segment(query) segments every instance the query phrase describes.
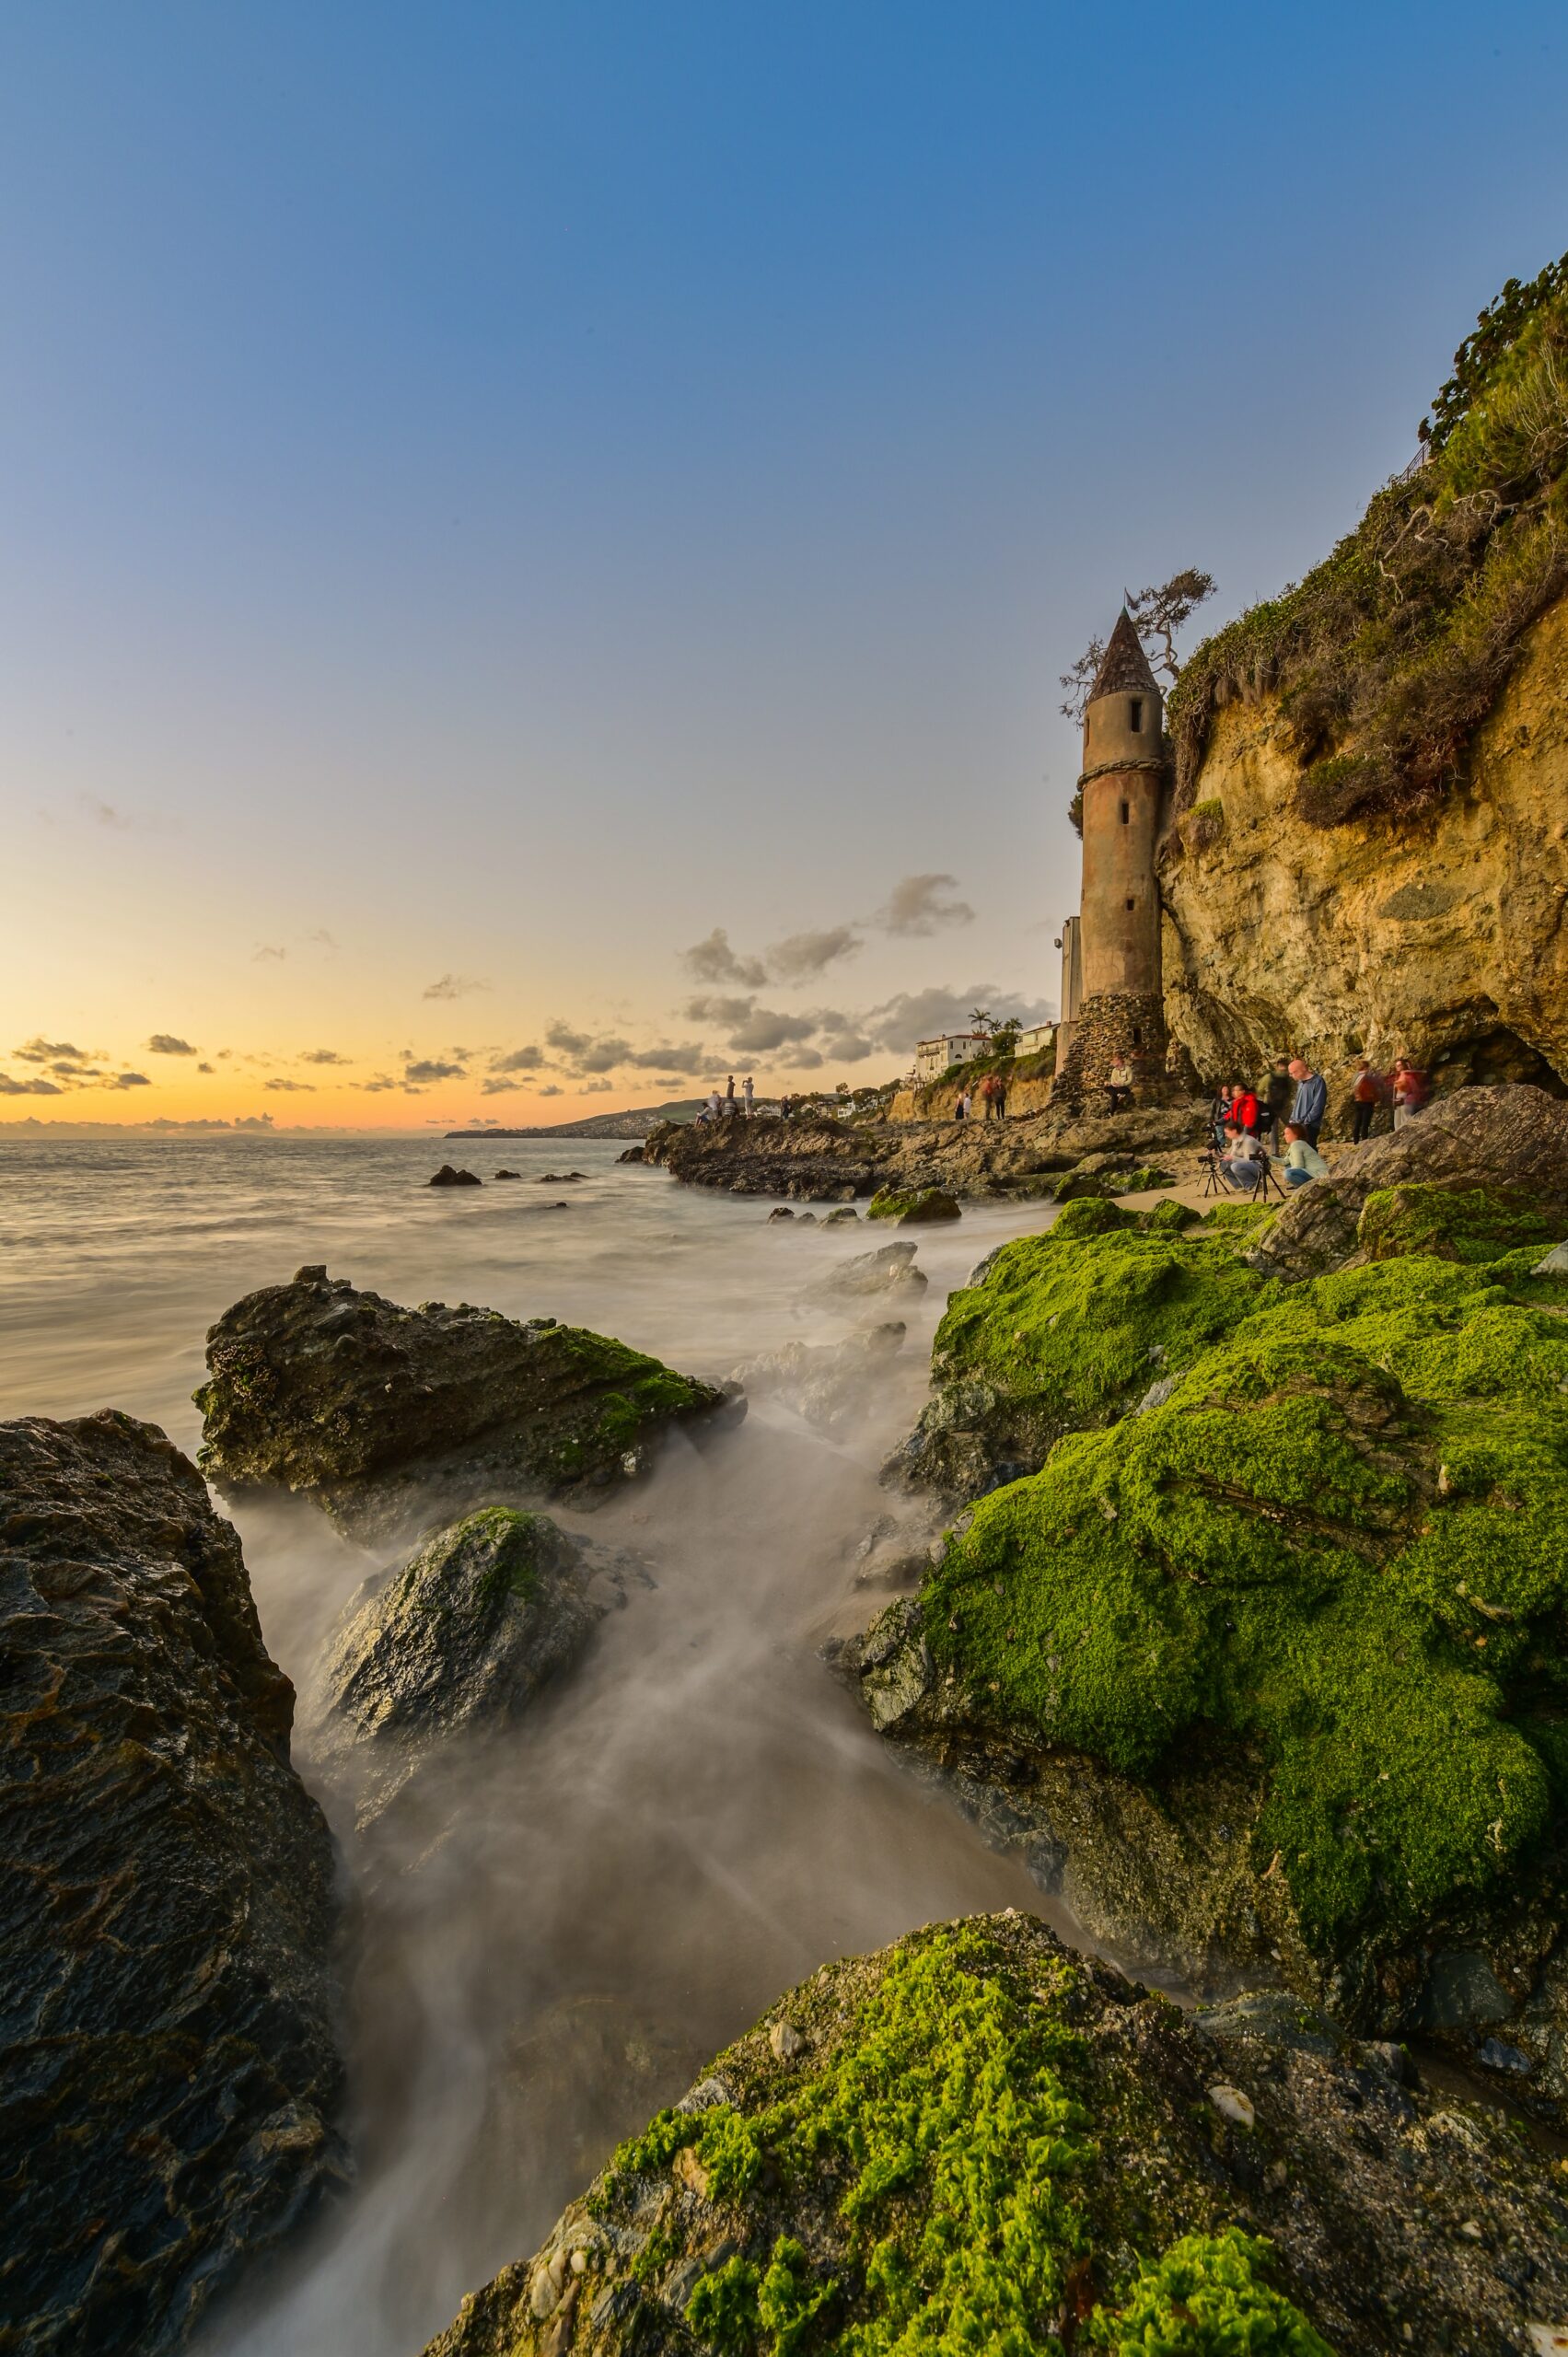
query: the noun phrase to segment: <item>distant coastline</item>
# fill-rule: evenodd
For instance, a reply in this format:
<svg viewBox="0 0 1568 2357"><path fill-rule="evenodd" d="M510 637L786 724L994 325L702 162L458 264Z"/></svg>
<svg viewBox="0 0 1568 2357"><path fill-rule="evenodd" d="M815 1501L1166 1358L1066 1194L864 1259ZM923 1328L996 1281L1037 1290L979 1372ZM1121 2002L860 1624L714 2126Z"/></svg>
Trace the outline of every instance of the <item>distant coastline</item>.
<svg viewBox="0 0 1568 2357"><path fill-rule="evenodd" d="M695 1098L545 1126L453 1130L444 1133L446 1139L475 1144L495 1139L595 1137L616 1139L643 1139L662 1121L688 1122L695 1118L703 1100Z"/></svg>

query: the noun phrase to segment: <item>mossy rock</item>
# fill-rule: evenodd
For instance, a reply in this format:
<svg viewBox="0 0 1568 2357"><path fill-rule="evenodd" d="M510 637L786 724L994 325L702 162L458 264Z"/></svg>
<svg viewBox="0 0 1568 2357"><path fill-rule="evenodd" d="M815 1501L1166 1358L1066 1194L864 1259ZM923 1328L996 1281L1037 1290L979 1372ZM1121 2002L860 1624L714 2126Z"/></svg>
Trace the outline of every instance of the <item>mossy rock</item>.
<svg viewBox="0 0 1568 2357"><path fill-rule="evenodd" d="M1471 1264L1484 1264L1527 1247L1555 1243L1562 1229L1527 1199L1481 1189L1448 1190L1431 1185L1409 1184L1374 1190L1363 1207L1357 1227L1358 1250L1372 1261L1412 1254L1426 1254Z"/></svg>
<svg viewBox="0 0 1568 2357"><path fill-rule="evenodd" d="M1141 1217L1140 1225L1144 1233L1156 1235L1178 1234L1200 1223L1202 1214L1188 1203L1173 1201L1167 1201L1150 1207Z"/></svg>
<svg viewBox="0 0 1568 2357"><path fill-rule="evenodd" d="M1455 2119L1427 2096L1408 2093L1383 2058L1296 2037L1272 2041L1266 2014L1206 2028L1106 1966L1067 1954L1043 1923L1011 1912L916 1932L880 1954L825 1965L719 2057L679 2105L657 2114L562 2216L541 2250L472 2294L424 2357L562 2357L575 2346L615 2357L707 2350L721 2357L1026 2357L1072 2349L1091 2357L1391 2357L1411 2344L1502 2357L1517 2347L1518 2282L1528 2282L1531 2312L1558 2315L1568 2301L1568 2268L1551 2165L1487 2112Z"/></svg>
<svg viewBox="0 0 1568 2357"><path fill-rule="evenodd" d="M1067 1208L1043 1235L1015 1240L988 1258L981 1283L953 1294L933 1343L934 1394L914 1432L889 1463L892 1478L952 1497L970 1498L1040 1466L1063 1434L1115 1420L1181 1369L1255 1307L1263 1283L1223 1237L1144 1231L1139 1215L1107 1202L1082 1201Z"/></svg>
<svg viewBox="0 0 1568 2357"><path fill-rule="evenodd" d="M1114 1190L1119 1195L1144 1192L1173 1186L1176 1182L1174 1173L1156 1166L1141 1166L1132 1170L1115 1175Z"/></svg>
<svg viewBox="0 0 1568 2357"><path fill-rule="evenodd" d="M1136 1781L1202 1734L1221 1736L1262 1764L1264 1802L1250 1834L1252 1869L1288 1894L1307 1985L1351 2008L1374 2004L1383 1966L1527 1894L1549 1866L1551 1826L1568 1792L1568 1283L1530 1277L1531 1251L1477 1269L1426 1256L1379 1262L1285 1290L1214 1263L1223 1245L1114 1237L1014 1271L1016 1305L979 1295L958 1295L944 1324L948 1356L1013 1348L1085 1427L1126 1396L1141 1341L1156 1330L1186 1369L1135 1417L1061 1438L1041 1471L984 1498L922 1594L922 1630L937 1680L949 1676L976 1725L1074 1750ZM1156 1274L1153 1255L1185 1256L1182 1274Z"/></svg>
<svg viewBox="0 0 1568 2357"><path fill-rule="evenodd" d="M890 1220L900 1225L928 1224L956 1220L961 1216L960 1207L951 1193L935 1187L903 1190L884 1187L873 1196L868 1205L866 1215L869 1219Z"/></svg>

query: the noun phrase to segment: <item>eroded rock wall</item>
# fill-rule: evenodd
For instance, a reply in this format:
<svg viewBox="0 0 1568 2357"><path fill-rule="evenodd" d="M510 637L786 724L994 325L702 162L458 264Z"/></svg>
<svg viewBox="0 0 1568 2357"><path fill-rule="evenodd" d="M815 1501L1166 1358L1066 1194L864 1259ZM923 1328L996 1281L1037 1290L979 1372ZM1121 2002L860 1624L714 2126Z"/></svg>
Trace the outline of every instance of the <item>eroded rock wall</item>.
<svg viewBox="0 0 1568 2357"><path fill-rule="evenodd" d="M1162 854L1166 1017L1206 1079L1256 1074L1265 1058L1297 1047L1339 1084L1358 1052L1385 1067L1402 1052L1446 1083L1509 1078L1568 1082L1568 602L1559 603L1532 629L1515 673L1473 747L1467 777L1432 814L1404 822L1382 818L1325 829L1306 824L1295 806L1300 771L1287 725L1272 699L1222 708L1213 726L1192 803L1168 832Z"/></svg>

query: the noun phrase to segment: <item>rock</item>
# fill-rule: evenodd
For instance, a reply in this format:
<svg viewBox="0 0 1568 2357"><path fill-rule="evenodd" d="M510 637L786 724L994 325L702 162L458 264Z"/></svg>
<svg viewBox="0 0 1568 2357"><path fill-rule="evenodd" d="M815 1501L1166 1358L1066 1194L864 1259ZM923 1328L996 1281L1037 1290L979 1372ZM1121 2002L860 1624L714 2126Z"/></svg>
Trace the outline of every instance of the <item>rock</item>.
<svg viewBox="0 0 1568 2357"><path fill-rule="evenodd" d="M1231 2085L1221 2083L1209 2086L1206 2091L1208 2100L1220 2116L1234 2124L1249 2131L1255 2127L1256 2114L1252 2101L1244 2092Z"/></svg>
<svg viewBox="0 0 1568 2357"><path fill-rule="evenodd" d="M496 1169L494 1175L495 1181L520 1179L521 1173L506 1168Z"/></svg>
<svg viewBox="0 0 1568 2357"><path fill-rule="evenodd" d="M624 1165L644 1164L646 1159L644 1145L638 1144L628 1148L617 1157L618 1163Z"/></svg>
<svg viewBox="0 0 1568 2357"><path fill-rule="evenodd" d="M768 2034L770 2049L776 2060L782 2062L792 2061L804 2051L806 2041L800 2031L786 2018L782 2017L773 2023Z"/></svg>
<svg viewBox="0 0 1568 2357"><path fill-rule="evenodd" d="M957 1219L961 1215L958 1204L951 1194L935 1186L911 1190L881 1189L874 1195L867 1210L867 1219L891 1219L900 1225L941 1223Z"/></svg>
<svg viewBox="0 0 1568 2357"><path fill-rule="evenodd" d="M564 1173L554 1173L545 1174L537 1180L537 1184L557 1184L584 1180L588 1175L574 1169Z"/></svg>
<svg viewBox="0 0 1568 2357"><path fill-rule="evenodd" d="M334 2118L343 2094L331 1956L336 1923L332 1850L324 1819L288 1763L294 1690L264 1650L237 1535L213 1510L196 1470L154 1426L109 1411L67 1423L32 1418L0 1425L0 1569L7 1712L0 1796L5 1861L4 2129L8 2200L4 2340L17 2350L172 2351L246 2264L278 2243L345 2171Z"/></svg>
<svg viewBox="0 0 1568 2357"><path fill-rule="evenodd" d="M804 1212L797 1215L796 1225L802 1227L817 1225L816 1215L809 1212Z"/></svg>
<svg viewBox="0 0 1568 2357"><path fill-rule="evenodd" d="M1040 1922L1012 1911L920 1931L879 1954L827 1964L718 2061L729 2098L714 2108L660 2112L563 2213L545 2248L557 2251L591 2226L606 2285L594 2308L596 2350L613 2357L652 2348L811 2346L896 2349L917 2336L923 2348L1060 2348L1066 2314L1077 2318L1076 2347L1191 2351L1223 2344L1193 2319L1221 2317L1235 2349L1387 2357L1411 2345L1506 2357L1519 2347L1520 2282L1538 2312L1568 2314L1568 2265L1551 2165L1492 2112L1456 2113L1352 2060L1220 2039L1103 1964L1066 1953ZM426 2357L544 2357L550 2326L529 2313L534 2270L515 2264L470 2297ZM781 2058L774 2036L786 2022L807 2041L803 2053ZM814 2314L828 2317L817 2344L803 2340Z"/></svg>
<svg viewBox="0 0 1568 2357"><path fill-rule="evenodd" d="M890 1321L862 1329L839 1343L814 1346L796 1341L739 1364L730 1377L752 1398L778 1394L813 1427L829 1433L844 1429L859 1418L869 1404L870 1389L904 1341L906 1329L902 1321Z"/></svg>
<svg viewBox="0 0 1568 2357"><path fill-rule="evenodd" d="M458 1169L449 1165L443 1165L427 1183L431 1187L479 1186L483 1183L476 1175L465 1169Z"/></svg>
<svg viewBox="0 0 1568 2357"><path fill-rule="evenodd" d="M209 1380L195 1396L204 1416L203 1471L227 1495L275 1486L311 1496L348 1535L369 1541L439 1523L473 1505L567 1496L587 1504L645 1469L655 1446L671 1425L707 1418L723 1404L721 1393L612 1340L544 1318L520 1324L489 1309L430 1303L410 1311L310 1267L288 1284L263 1288L228 1309L208 1335Z"/></svg>
<svg viewBox="0 0 1568 2357"><path fill-rule="evenodd" d="M1538 1277L1548 1276L1568 1277L1568 1240L1558 1244L1535 1265L1532 1273Z"/></svg>
<svg viewBox="0 0 1568 2357"><path fill-rule="evenodd" d="M567 1536L547 1516L493 1506L463 1519L430 1540L404 1568L382 1574L354 1598L332 1639L308 1725L312 1752L331 1775L353 1786L360 1828L378 1818L455 1737L496 1734L521 1717L544 1684L579 1655L603 1614L624 1601L627 1579L640 1576L629 1560Z"/></svg>
<svg viewBox="0 0 1568 2357"><path fill-rule="evenodd" d="M925 1272L914 1265L915 1246L895 1242L842 1262L809 1288L813 1298L865 1297L889 1292L923 1290L927 1283Z"/></svg>
<svg viewBox="0 0 1568 2357"><path fill-rule="evenodd" d="M773 1208L768 1215L768 1223L794 1222L796 1214L787 1205Z"/></svg>
<svg viewBox="0 0 1568 2357"><path fill-rule="evenodd" d="M1295 1282L1353 1261L1358 1252L1358 1228L1376 1192L1404 1186L1481 1191L1527 1202L1542 1217L1562 1223L1568 1218L1568 1104L1531 1086L1465 1088L1434 1102L1405 1127L1343 1158L1329 1178L1296 1191L1259 1237L1252 1257L1258 1268Z"/></svg>
<svg viewBox="0 0 1568 2357"><path fill-rule="evenodd" d="M824 1216L822 1224L825 1227L849 1224L859 1224L859 1213L852 1206L841 1206Z"/></svg>

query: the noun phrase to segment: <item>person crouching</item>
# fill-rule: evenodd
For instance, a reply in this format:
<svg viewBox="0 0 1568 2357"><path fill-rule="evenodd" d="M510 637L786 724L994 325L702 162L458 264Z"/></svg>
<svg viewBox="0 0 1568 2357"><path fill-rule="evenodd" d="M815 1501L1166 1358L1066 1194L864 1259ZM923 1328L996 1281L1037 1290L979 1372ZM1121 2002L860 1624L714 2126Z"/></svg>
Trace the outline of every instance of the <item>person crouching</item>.
<svg viewBox="0 0 1568 2357"><path fill-rule="evenodd" d="M1225 1174L1234 1187L1249 1192L1258 1186L1263 1175L1264 1162L1263 1153L1255 1135L1241 1128L1230 1125L1226 1132L1225 1155L1222 1165Z"/></svg>
<svg viewBox="0 0 1568 2357"><path fill-rule="evenodd" d="M1286 1187L1294 1189L1329 1175L1329 1164L1308 1136L1304 1127L1290 1122L1285 1128L1286 1148L1284 1157L1283 1177Z"/></svg>

